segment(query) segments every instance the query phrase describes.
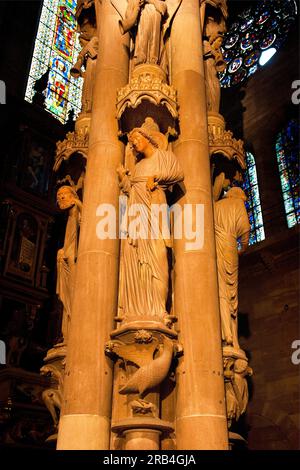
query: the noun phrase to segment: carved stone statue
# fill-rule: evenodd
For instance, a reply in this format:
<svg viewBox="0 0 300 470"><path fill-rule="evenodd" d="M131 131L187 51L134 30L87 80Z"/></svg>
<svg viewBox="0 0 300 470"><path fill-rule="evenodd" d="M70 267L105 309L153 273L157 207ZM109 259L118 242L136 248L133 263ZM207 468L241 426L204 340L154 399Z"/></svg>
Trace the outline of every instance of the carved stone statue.
<svg viewBox="0 0 300 470"><path fill-rule="evenodd" d="M233 421L237 422L242 414L245 413L248 403L249 398L247 376L251 376L253 372L251 368L248 365L248 361L241 358L234 359L230 357L229 362L227 358L224 361L225 368L224 369L225 387L226 401L228 425L229 429L231 426ZM228 362L232 364L229 370L228 363Z"/></svg>
<svg viewBox="0 0 300 470"><path fill-rule="evenodd" d="M168 374L175 351L175 347L172 340L166 336L160 335L159 338L154 336L151 332L144 330L139 330L134 336L134 341L126 343L119 340L110 341L106 346L106 353L115 355L124 361L124 366L127 376L126 381L119 390L119 393L123 395L135 394L139 395L131 402L131 408L134 413L141 414L156 413L156 408L154 404L143 399L147 394L156 387L161 384ZM132 374L132 363L137 367Z"/></svg>
<svg viewBox="0 0 300 470"><path fill-rule="evenodd" d="M80 33L79 40L82 49L79 54L76 63L71 70L71 74L75 79L80 77L84 78L82 93L82 108L81 113L86 114L91 112L93 92L93 88L95 80L96 61L98 53L98 43L96 23L96 19L91 15L84 14L85 10L82 10L83 6L79 4L79 9L76 16L78 17L78 14L83 15L78 20ZM91 8L94 4L90 1L85 9Z"/></svg>
<svg viewBox="0 0 300 470"><path fill-rule="evenodd" d="M224 191L226 191L236 182L241 182L242 180L241 168L239 168L237 161L231 161L223 158L223 163L221 160L221 168L215 168L214 171L215 175L213 186L213 199L216 203L224 194Z"/></svg>
<svg viewBox="0 0 300 470"><path fill-rule="evenodd" d="M130 32L134 43L133 60L134 66L141 64L148 64L159 65L167 74L168 62L167 44L172 21L181 4L182 0L127 0L111 0L111 2L122 18L119 22L121 33Z"/></svg>
<svg viewBox="0 0 300 470"><path fill-rule="evenodd" d="M46 365L41 368L41 374L51 376L56 383L58 387L54 386L47 389L42 392L42 398L46 406L50 413L53 420L53 423L56 429L58 427L61 407L62 401L62 390L63 382L61 373L53 367Z"/></svg>
<svg viewBox="0 0 300 470"><path fill-rule="evenodd" d="M218 273L220 307L222 334L222 339L226 345L231 345L235 348L239 349L237 330L238 300L238 255L243 252L247 248L249 240L250 226L246 209L244 203L246 200L246 196L242 189L238 187L233 187L226 193L224 198L216 202L214 206L215 229ZM238 252L238 238L241 243L241 250Z"/></svg>
<svg viewBox="0 0 300 470"><path fill-rule="evenodd" d="M78 233L79 229L82 204L77 195L76 191L70 186L62 186L57 193L57 201L61 210L68 210L68 217L63 248L59 249L57 255L57 284L56 291L63 305L63 309L62 332L65 343L67 340L71 315L71 299L72 293L74 272L77 255L78 245Z"/></svg>
<svg viewBox="0 0 300 470"><path fill-rule="evenodd" d="M128 221L126 237L123 241L120 281L120 287L119 308L124 318L151 318L157 321L163 321L167 314L166 309L166 303L168 291L168 272L167 249L170 244L169 233L164 232L159 213L153 209L160 207L166 209L166 201L165 190L183 179L183 174L175 155L170 151L165 150L167 143L165 136L158 131L158 127L151 118L147 118L142 127L133 129L129 134L129 141L141 159L136 164L132 176L128 175L128 171L121 165L117 170L122 191L128 196L128 202L127 209ZM134 221L134 213L137 208L139 212L139 228Z"/></svg>
<svg viewBox="0 0 300 470"><path fill-rule="evenodd" d="M207 105L208 111L218 113L220 106L220 85L217 73L225 70L226 64L223 59L221 51L221 47L226 29L225 19L228 16L227 11L226 2L206 2L202 4L202 9L207 4L215 6L216 8L207 9L208 13L204 16L203 33L203 49L206 83ZM216 9L222 6L221 10Z"/></svg>
<svg viewBox="0 0 300 470"><path fill-rule="evenodd" d="M164 0L128 0L128 5L126 11L124 20L119 22L122 34L126 33L134 28L137 28L135 38L134 61L135 65L145 63L158 64L160 57L161 27L162 21L167 11L167 6Z"/></svg>

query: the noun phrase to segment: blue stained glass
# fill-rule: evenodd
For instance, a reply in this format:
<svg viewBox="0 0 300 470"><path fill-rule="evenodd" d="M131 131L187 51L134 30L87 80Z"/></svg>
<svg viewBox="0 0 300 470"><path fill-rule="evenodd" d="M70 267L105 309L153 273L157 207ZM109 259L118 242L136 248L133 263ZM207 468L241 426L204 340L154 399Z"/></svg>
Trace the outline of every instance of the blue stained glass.
<svg viewBox="0 0 300 470"><path fill-rule="evenodd" d="M275 18L270 18L266 24L266 26L269 31L273 30L277 28L279 24L279 19Z"/></svg>
<svg viewBox="0 0 300 470"><path fill-rule="evenodd" d="M81 110L81 102L82 78L75 83L73 77L70 76L70 70L81 48L79 44L77 29L77 24L75 16L76 10L77 0L44 0L31 64L25 96L26 101L32 102L34 94L34 83L38 79L50 68L47 88L45 92L45 108L64 124L68 117L68 112L72 109L75 111L75 119Z"/></svg>
<svg viewBox="0 0 300 470"><path fill-rule="evenodd" d="M243 32L247 31L250 27L254 21L254 20L253 16L252 18L247 19L245 22L240 25L240 30Z"/></svg>
<svg viewBox="0 0 300 470"><path fill-rule="evenodd" d="M244 61L246 67L252 67L258 60L260 56L260 52L258 51L254 51L247 56Z"/></svg>
<svg viewBox="0 0 300 470"><path fill-rule="evenodd" d="M246 77L247 73L245 69L241 68L233 75L232 81L231 79L231 84L233 85L237 85L242 82L245 77Z"/></svg>
<svg viewBox="0 0 300 470"><path fill-rule="evenodd" d="M235 73L241 66L243 61L242 58L237 58L230 64L228 69L230 73Z"/></svg>
<svg viewBox="0 0 300 470"><path fill-rule="evenodd" d="M225 35L222 51L231 51L230 59L225 60L226 64L225 72L222 77L221 86L228 87L238 85L256 72L261 67L265 65L267 61L259 61L260 56L257 57L257 50L265 51L272 47L277 51L286 40L287 34L295 23L297 12L297 5L295 0L266 0L268 1L253 2L253 5L249 7L236 17L232 26ZM243 61L234 73L232 69L235 59L239 60L241 57ZM230 74L234 74L230 80L225 80Z"/></svg>
<svg viewBox="0 0 300 470"><path fill-rule="evenodd" d="M221 83L221 85L225 88L230 86L231 78L231 76L224 76L226 77L222 78Z"/></svg>
<svg viewBox="0 0 300 470"><path fill-rule="evenodd" d="M299 224L299 219L298 222L296 216L293 212L292 214L288 214L287 217L287 223L289 228L291 228L297 224L297 221Z"/></svg>
<svg viewBox="0 0 300 470"><path fill-rule="evenodd" d="M229 50L223 53L223 58L226 63L228 63L232 61L233 57L233 52Z"/></svg>
<svg viewBox="0 0 300 470"><path fill-rule="evenodd" d="M267 49L274 44L274 43L276 39L276 34L274 33L269 33L260 43L260 48L263 50Z"/></svg>
<svg viewBox="0 0 300 470"><path fill-rule="evenodd" d="M254 66L250 68L249 68L248 72L248 76L250 76L254 74L257 70L258 69L258 65L256 65Z"/></svg>
<svg viewBox="0 0 300 470"><path fill-rule="evenodd" d="M230 49L230 48L234 47L237 42L239 38L239 34L235 33L235 34L231 36L225 41L224 45L226 49Z"/></svg>
<svg viewBox="0 0 300 470"><path fill-rule="evenodd" d="M265 23L269 18L270 17L270 13L269 10L265 10L260 16L258 20L258 24L261 25Z"/></svg>
<svg viewBox="0 0 300 470"><path fill-rule="evenodd" d="M251 37L246 37L241 40L240 46L243 51L247 51L248 50L253 49L253 38Z"/></svg>
<svg viewBox="0 0 300 470"><path fill-rule="evenodd" d="M298 213L300 196L299 192L300 188L299 165L299 126L296 120L292 119L285 128L278 134L276 142L276 150L277 160L281 183L284 204L287 220L288 227L290 228L299 223Z"/></svg>
<svg viewBox="0 0 300 470"><path fill-rule="evenodd" d="M249 244L251 245L265 239L265 236L263 224L263 219L261 207L259 191L255 161L253 154L250 152L246 152L245 158L246 164L246 170L244 176L244 180L242 184L242 188L247 196L247 201L244 203L248 213L251 228Z"/></svg>

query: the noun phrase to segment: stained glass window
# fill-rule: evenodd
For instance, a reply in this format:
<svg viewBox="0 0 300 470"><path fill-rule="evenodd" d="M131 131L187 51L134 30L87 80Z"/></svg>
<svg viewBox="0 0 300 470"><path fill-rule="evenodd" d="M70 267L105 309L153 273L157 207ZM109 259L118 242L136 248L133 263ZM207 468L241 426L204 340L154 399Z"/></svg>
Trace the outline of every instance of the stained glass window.
<svg viewBox="0 0 300 470"><path fill-rule="evenodd" d="M219 74L221 86L225 88L239 84L257 71L259 67L263 66L277 51L284 41L290 28L295 22L297 14L297 4L295 0L264 0L258 3L255 3L240 14L231 26L225 36L222 49L223 56L227 66L225 70Z"/></svg>
<svg viewBox="0 0 300 470"><path fill-rule="evenodd" d="M299 125L295 119L291 119L285 129L278 134L276 142L276 149L277 161L280 175L284 204L288 227L291 228L300 222L300 201L299 188L300 184L299 171Z"/></svg>
<svg viewBox="0 0 300 470"><path fill-rule="evenodd" d="M246 205L247 210L251 227L249 245L262 241L265 239L264 227L260 199L256 168L255 160L253 154L247 150L246 155L246 170L245 170L243 186L242 187L246 194L248 199Z"/></svg>
<svg viewBox="0 0 300 470"><path fill-rule="evenodd" d="M45 108L64 124L68 117L68 113L73 109L76 117L80 111L81 105L81 100L82 78L74 79L70 74L70 69L76 60L80 47L77 31L76 33L77 24L75 16L77 0L44 0L41 13L27 85L25 97L27 101L31 102L35 92L34 87L35 82L49 69L49 73L45 99Z"/></svg>

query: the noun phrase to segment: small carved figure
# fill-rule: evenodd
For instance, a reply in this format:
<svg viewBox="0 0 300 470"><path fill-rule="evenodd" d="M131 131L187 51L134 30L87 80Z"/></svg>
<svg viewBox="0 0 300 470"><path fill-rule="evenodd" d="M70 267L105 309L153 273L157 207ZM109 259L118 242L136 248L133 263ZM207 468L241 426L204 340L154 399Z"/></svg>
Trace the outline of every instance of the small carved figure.
<svg viewBox="0 0 300 470"><path fill-rule="evenodd" d="M237 330L238 300L238 255L245 251L249 243L250 226L247 212L244 203L246 200L246 196L242 189L238 187L233 187L226 193L224 198L216 202L214 206L215 229L218 273L220 307L222 334L222 338L225 343L239 349ZM240 240L241 248L238 252L238 240Z"/></svg>
<svg viewBox="0 0 300 470"><path fill-rule="evenodd" d="M56 429L58 428L61 406L62 402L63 382L63 370L65 363L63 360L61 370L49 364L42 367L40 371L42 375L46 376L50 376L55 384L51 387L47 389L42 392L42 398L44 402L52 417L54 425Z"/></svg>
<svg viewBox="0 0 300 470"><path fill-rule="evenodd" d="M144 337L146 342L142 342L142 337L136 338L134 343L127 344L117 340L108 343L106 349L107 353L113 353L124 361L126 371L129 377L125 385L120 388L119 393L124 395L131 394L138 394L138 398L134 399L131 404L132 412L142 414L155 413L156 409L155 405L143 399L148 393L161 383L167 376L170 368L174 353L174 346L173 341L164 335L161 340L151 335L151 341L148 337ZM131 368L127 365L133 364L139 368L132 373Z"/></svg>
<svg viewBox="0 0 300 470"><path fill-rule="evenodd" d="M96 20L92 15L84 14L85 10L83 9L91 9L93 2L82 2L77 6L77 15L80 33L79 40L82 49L78 56L76 64L71 68L71 74L75 79L80 77L84 78L82 93L82 108L81 112L85 114L90 113L92 106L93 90L95 79L96 60L98 53L98 40L97 35ZM84 73L81 69L84 68Z"/></svg>
<svg viewBox="0 0 300 470"><path fill-rule="evenodd" d="M68 334L71 315L71 299L73 286L75 263L76 263L78 247L78 234L81 214L82 204L77 195L76 191L70 186L62 186L57 193L57 199L60 209L64 210L68 210L68 218L65 235L64 246L57 252L57 286L56 291L63 305L63 309L62 332L64 340L66 343Z"/></svg>
<svg viewBox="0 0 300 470"><path fill-rule="evenodd" d="M247 360L241 359L232 359L233 364L231 370L226 374L224 371L225 381L226 404L227 410L228 427L230 428L233 421L237 422L240 417L246 410L249 398L248 389L247 376L252 376L252 369L248 365Z"/></svg>
<svg viewBox="0 0 300 470"><path fill-rule="evenodd" d="M211 13L207 14L204 19L203 32L203 46L204 62L206 83L207 105L208 111L218 113L220 106L220 85L217 73L225 70L226 64L223 59L221 51L221 47L226 29L225 17L227 19L227 11L226 2L206 2L202 6L203 9L206 3L207 3L218 8L210 9Z"/></svg>

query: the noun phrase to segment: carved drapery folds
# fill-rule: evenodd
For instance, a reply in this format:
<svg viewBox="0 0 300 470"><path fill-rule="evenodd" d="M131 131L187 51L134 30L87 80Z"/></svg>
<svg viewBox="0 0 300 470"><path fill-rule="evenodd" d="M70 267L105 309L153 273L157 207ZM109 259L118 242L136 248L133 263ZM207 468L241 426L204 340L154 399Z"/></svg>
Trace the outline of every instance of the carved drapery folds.
<svg viewBox="0 0 300 470"><path fill-rule="evenodd" d="M243 141L234 139L232 131L225 131L225 119L218 113L208 112L208 126L209 146L212 168L215 232L218 275L219 297L222 336L225 388L228 426L230 430L246 410L248 401L248 390L247 377L252 375L252 371L248 366L248 360L244 352L239 346L238 335L238 257L248 248L250 230L250 226L245 203L247 199L243 190L239 187L242 182L242 176L245 165ZM243 439L237 433L231 433L233 441Z"/></svg>
<svg viewBox="0 0 300 470"><path fill-rule="evenodd" d="M226 21L228 14L226 0L221 1L205 0L201 2L200 10L202 22L203 44L203 53L206 84L206 90L207 108L209 112L219 113L221 91L218 73L224 70L226 66L222 56L221 47L226 29Z"/></svg>

